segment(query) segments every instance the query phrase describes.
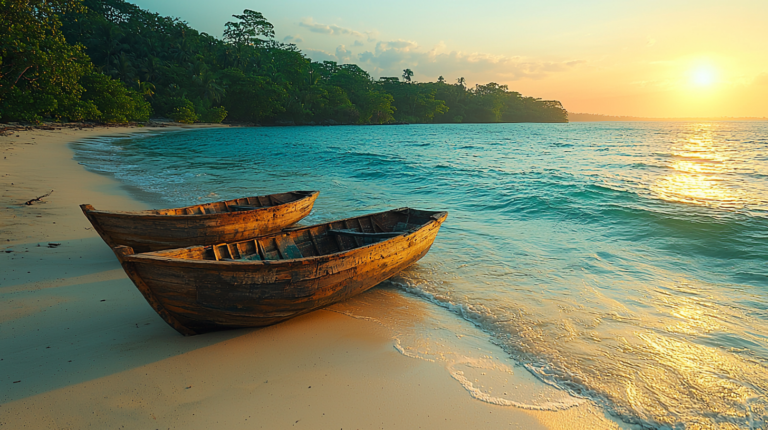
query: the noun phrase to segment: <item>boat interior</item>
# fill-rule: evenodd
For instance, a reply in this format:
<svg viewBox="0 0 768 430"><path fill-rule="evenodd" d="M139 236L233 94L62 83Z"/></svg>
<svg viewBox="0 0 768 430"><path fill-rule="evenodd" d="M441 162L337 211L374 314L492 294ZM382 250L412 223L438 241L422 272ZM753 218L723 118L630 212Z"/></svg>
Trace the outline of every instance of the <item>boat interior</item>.
<svg viewBox="0 0 768 430"><path fill-rule="evenodd" d="M276 206L292 202L306 197L313 192L289 192L285 193L241 198L225 201L221 201L179 208L165 209L146 211L147 213L157 215L197 215L236 212L253 210L261 208Z"/></svg>
<svg viewBox="0 0 768 430"><path fill-rule="evenodd" d="M280 233L249 240L204 247L198 247L161 251L152 254L160 256L175 258L241 262L260 260L283 260L322 256L346 251L382 241L417 230L426 223L432 220L431 216L439 213L406 208L312 226L291 229Z"/></svg>

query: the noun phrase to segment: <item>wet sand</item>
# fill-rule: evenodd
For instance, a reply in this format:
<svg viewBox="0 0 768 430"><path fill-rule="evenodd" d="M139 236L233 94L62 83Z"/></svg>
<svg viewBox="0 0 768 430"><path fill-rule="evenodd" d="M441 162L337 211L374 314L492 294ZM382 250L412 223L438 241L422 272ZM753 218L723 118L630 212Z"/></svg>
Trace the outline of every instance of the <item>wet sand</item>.
<svg viewBox="0 0 768 430"><path fill-rule="evenodd" d="M371 320L353 318L333 310L321 310L269 328L222 332L190 337L180 336L156 315L121 269L112 253L96 234L78 207L85 202L100 208L126 210L147 208L114 179L88 171L74 161L67 143L93 136L146 132L149 128L109 128L24 131L0 138L0 290L0 428L102 428L267 429L300 428L320 429L387 428L461 429L476 428L565 429L616 428L592 402L560 411L534 411L490 404L476 399L439 364L411 358L397 351L391 330ZM52 195L28 207L24 202L53 190Z"/></svg>

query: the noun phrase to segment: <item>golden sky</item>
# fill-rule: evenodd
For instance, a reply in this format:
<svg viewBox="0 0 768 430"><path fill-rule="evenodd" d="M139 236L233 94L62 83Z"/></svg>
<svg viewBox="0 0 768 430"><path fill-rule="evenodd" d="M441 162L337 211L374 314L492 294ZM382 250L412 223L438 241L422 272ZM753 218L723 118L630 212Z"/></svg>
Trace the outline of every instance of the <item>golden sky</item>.
<svg viewBox="0 0 768 430"><path fill-rule="evenodd" d="M258 10L275 25L278 40L295 43L311 60L358 64L374 76L400 76L404 68L413 69L416 81L432 81L443 75L449 83L463 76L470 85L495 81L529 96L560 100L570 112L653 117L768 117L768 0L640 0L543 0L534 2L490 0L468 2L395 0L384 2L287 0L257 4L244 0L221 0L214 3L197 0L139 0L137 5L161 14L181 17L197 29L220 37L224 23L246 8Z"/></svg>

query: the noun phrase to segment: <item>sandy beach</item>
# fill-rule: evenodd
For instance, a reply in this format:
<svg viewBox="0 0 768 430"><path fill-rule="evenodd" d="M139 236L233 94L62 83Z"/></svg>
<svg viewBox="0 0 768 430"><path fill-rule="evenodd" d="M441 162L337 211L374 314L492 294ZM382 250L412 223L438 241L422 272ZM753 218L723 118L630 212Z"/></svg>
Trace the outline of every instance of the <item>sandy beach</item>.
<svg viewBox="0 0 768 430"><path fill-rule="evenodd" d="M109 177L90 172L74 161L69 142L96 136L146 132L145 127L21 131L0 139L0 180L2 184L0 210L0 428L57 429L114 428L137 429L288 429L370 429L374 428L425 429L545 429L618 428L591 401L559 411L541 411L491 404L474 398L441 364L407 357L396 350L392 331L372 320L353 318L333 310L321 310L272 327L184 337L165 324L148 305L80 211L79 204L89 203L99 208L122 210L147 208L147 203L135 200L120 183ZM54 190L51 195L29 206L23 203ZM418 301L400 297L391 300ZM430 305L413 302L414 307Z"/></svg>

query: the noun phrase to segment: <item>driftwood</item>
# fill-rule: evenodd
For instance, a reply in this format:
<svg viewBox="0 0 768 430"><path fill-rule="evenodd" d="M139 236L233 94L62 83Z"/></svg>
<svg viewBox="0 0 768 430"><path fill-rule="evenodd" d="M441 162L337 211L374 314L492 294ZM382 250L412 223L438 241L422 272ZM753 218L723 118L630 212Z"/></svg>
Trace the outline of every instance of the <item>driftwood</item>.
<svg viewBox="0 0 768 430"><path fill-rule="evenodd" d="M126 273L156 312L171 326L185 336L223 329L271 325L362 293L396 274L417 261L428 252L448 212L424 211L404 208L319 225L289 229L277 234L255 237L249 240L136 254L129 246L119 246L114 249Z"/></svg>
<svg viewBox="0 0 768 430"><path fill-rule="evenodd" d="M51 195L54 191L55 190L51 190L50 192L46 194L29 200L25 202L25 205L31 205L35 202L39 202L43 200L42 199Z"/></svg>
<svg viewBox="0 0 768 430"><path fill-rule="evenodd" d="M104 241L113 248L119 245L131 246L136 253L197 245L210 245L247 239L277 232L301 220L309 214L318 195L318 191L296 191L286 193L249 197L170 209L127 212L101 211L90 205L81 205L81 209Z"/></svg>

